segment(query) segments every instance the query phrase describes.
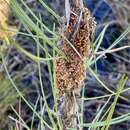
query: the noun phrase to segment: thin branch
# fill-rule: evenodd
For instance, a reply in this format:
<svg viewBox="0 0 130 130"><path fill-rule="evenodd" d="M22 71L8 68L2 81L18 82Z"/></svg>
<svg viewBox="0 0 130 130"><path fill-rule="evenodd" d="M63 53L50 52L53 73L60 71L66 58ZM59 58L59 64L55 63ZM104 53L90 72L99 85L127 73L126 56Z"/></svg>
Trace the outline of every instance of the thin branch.
<svg viewBox="0 0 130 130"><path fill-rule="evenodd" d="M130 48L130 46L128 45L124 46L118 48L115 48L111 50L106 51L106 50L97 52L94 54L99 55L103 53L114 53L125 49Z"/></svg>

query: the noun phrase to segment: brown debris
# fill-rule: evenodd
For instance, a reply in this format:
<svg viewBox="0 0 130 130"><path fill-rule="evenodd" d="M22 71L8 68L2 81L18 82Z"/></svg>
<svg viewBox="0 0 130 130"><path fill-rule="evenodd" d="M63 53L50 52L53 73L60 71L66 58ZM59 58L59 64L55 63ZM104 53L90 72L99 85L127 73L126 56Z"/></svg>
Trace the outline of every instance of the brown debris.
<svg viewBox="0 0 130 130"><path fill-rule="evenodd" d="M77 101L77 96L80 95L80 91L81 91L84 80L86 76L86 69L84 65L84 59L89 57L91 51L90 46L90 39L91 35L94 31L95 27L95 22L91 16L90 11L86 8L81 8L80 3L79 5L80 0L76 0L76 2L74 1L72 6L70 15L69 24L67 26L63 25L59 28L63 34L72 44L75 48L74 50L71 45L69 45L67 40L63 38L60 39L61 43L58 48L63 51L66 56L66 59L60 59L56 60L56 73L57 89L57 93L59 97L59 99L62 99L61 104L60 110L58 111L62 111L61 116L63 124L63 130L67 130L67 128L74 128L78 130L80 129L78 126L79 122L77 114L79 110L78 104Z"/></svg>
<svg viewBox="0 0 130 130"><path fill-rule="evenodd" d="M56 74L57 82L58 94L59 96L63 96L65 93L74 92L75 94L79 94L82 87L83 82L85 78L85 69L83 61L84 58L88 58L90 53L90 36L93 30L94 25L93 24L94 22L92 18L88 9L86 8L83 9L83 16L80 22L79 28L77 32L75 37L73 36L73 32L75 32L75 25L77 22L78 17L80 13L80 9L78 8L75 8L71 9L73 13L70 14L70 20L69 25L65 31L64 29L64 34L70 41L79 53L81 57L79 57L79 56L71 46L64 40L60 41L62 42L60 46L59 47L65 54L67 58L67 60L65 59L60 59L56 61Z"/></svg>

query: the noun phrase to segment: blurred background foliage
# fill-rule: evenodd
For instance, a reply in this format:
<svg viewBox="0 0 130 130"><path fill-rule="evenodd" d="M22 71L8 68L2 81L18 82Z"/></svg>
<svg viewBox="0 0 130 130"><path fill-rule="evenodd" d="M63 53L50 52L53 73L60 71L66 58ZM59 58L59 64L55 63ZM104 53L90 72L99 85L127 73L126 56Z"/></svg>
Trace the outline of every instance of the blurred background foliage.
<svg viewBox="0 0 130 130"><path fill-rule="evenodd" d="M105 26L106 24L110 24L109 25L104 36L103 41L100 48L100 51L105 49L109 47L121 34L130 24L130 4L129 0L84 0L85 5L91 10L92 14L97 22L97 27L96 31L95 38L96 39L98 35ZM3 46L3 39L1 39L1 48L6 48L1 50L2 54L6 54L4 58L8 68L10 75L14 78L16 82L18 87L25 91L27 100L34 104L36 102L36 98L40 91L38 75L38 69L36 63L30 59L23 55L16 49L10 45ZM129 78L126 84L125 88L130 87L130 50L129 48L118 52L107 54L94 65L93 69L97 70L98 75L103 82L107 85L113 90L114 90L120 79L122 74L126 74ZM3 130L7 129L7 123L11 128L11 124L8 123L10 120L7 115L12 114L10 108L10 104L14 105L17 110L18 102L18 96L16 92L12 88L12 86L7 78L2 62L0 62L0 129ZM47 25L51 29L53 29L53 23L55 22L57 27L56 19L49 14L41 4L38 0L25 0L26 3L37 16L40 14L43 23ZM108 93L104 89L92 75L91 73L87 71L87 77L85 81L85 97L94 97L104 95ZM84 122L91 122L93 119L98 109L106 102L105 98L102 99L89 101L85 101L84 108ZM33 38L19 34L15 36L16 41L25 49L35 55L37 51L35 42ZM48 69L46 64L42 64L42 80L47 82L44 82L44 88L47 100L50 106L52 106L53 102L49 79ZM126 101L120 99L117 104L116 109L114 113L114 117L128 113L130 113L130 100ZM64 13L64 0L45 0L46 4L54 10L58 14L63 17ZM16 26L20 32L27 32L26 28L21 25L15 15L11 14L8 18L10 19L6 22L12 27ZM22 106L21 110L23 114L23 118L27 124L30 124L32 114L25 104L21 102ZM110 130L116 129L121 130L129 130L130 126L130 121L126 121L117 125L111 126ZM120 43L117 47L122 47L120 46L130 45L130 34L124 39ZM130 91L128 91L122 95L126 97L126 98L130 99ZM27 9L23 6L20 0L18 1L24 9L27 14L31 16ZM40 52L43 56L42 52Z"/></svg>

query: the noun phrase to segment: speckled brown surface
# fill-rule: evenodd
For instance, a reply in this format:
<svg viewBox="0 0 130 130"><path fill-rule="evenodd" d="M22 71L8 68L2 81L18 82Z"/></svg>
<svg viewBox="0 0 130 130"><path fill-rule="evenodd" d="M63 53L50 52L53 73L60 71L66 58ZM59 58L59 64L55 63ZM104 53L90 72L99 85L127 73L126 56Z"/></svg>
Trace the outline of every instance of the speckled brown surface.
<svg viewBox="0 0 130 130"><path fill-rule="evenodd" d="M58 95L61 96L65 94L65 93L74 92L75 94L79 94L82 87L83 82L85 78L85 74L86 70L84 66L83 59L88 57L90 53L90 35L92 32L92 27L94 26L91 26L90 22L93 22L89 10L86 8L83 9L83 16L80 22L79 28L77 32L76 33L75 38L72 33L75 31L75 24L77 21L78 17L80 13L80 9L78 8L74 8L71 10L75 13L71 13L70 16L70 20L69 25L65 31L64 29L64 35L70 40L72 44L78 52L79 54L79 56L76 52L67 42L67 41L63 39L63 41L61 38L61 44L59 47L65 54L66 55L66 59L60 59L56 61L56 73L57 81Z"/></svg>
<svg viewBox="0 0 130 130"><path fill-rule="evenodd" d="M75 49L72 48L66 39L62 38L60 39L61 44L59 46L60 50L62 50L66 56L66 58L56 60L56 70L57 92L59 97L62 98L62 116L61 116L63 123L63 130L67 130L67 128L74 128L79 129L77 126L78 122L77 119L77 115L76 115L79 109L78 104L75 97L74 96L80 95L80 92L82 88L84 80L86 77L86 69L84 65L84 59L89 57L91 51L90 46L90 37L94 27L95 27L94 21L92 17L91 16L90 11L86 8L80 9L80 5L76 6L72 6L71 10L69 23L67 27L63 27L66 25L62 25L59 30L62 30L63 34L71 43L74 47ZM82 16L81 18L79 17ZM64 30L61 29L63 28Z"/></svg>

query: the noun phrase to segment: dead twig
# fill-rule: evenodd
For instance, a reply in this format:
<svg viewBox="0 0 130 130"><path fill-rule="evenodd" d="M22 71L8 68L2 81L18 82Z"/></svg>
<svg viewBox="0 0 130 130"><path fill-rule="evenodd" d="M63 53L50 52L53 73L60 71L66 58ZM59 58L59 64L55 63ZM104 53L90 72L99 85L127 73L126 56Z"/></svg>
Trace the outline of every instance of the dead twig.
<svg viewBox="0 0 130 130"><path fill-rule="evenodd" d="M97 52L94 54L99 55L103 53L114 53L125 49L130 48L130 46L128 45L124 46L121 47L117 48L116 48L106 51L106 50Z"/></svg>

